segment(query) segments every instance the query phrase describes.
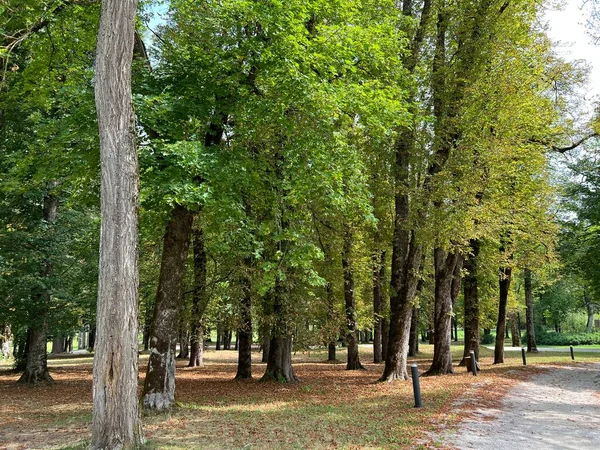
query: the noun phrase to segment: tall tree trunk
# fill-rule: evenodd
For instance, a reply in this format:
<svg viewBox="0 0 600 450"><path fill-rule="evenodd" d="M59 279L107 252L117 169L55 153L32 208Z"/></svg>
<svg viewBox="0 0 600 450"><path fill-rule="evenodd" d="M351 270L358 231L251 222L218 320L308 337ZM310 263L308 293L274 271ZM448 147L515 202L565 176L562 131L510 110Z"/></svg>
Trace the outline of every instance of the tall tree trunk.
<svg viewBox="0 0 600 450"><path fill-rule="evenodd" d="M25 371L19 379L19 383L27 383L36 384L40 382L45 382L52 383L53 380L48 371L47 364L47 316L50 305L50 293L47 287L39 287L32 293L32 297L35 314L29 329ZM43 211L43 220L50 226L55 225L58 206L58 198L51 192L44 196ZM51 260L46 256L43 263L43 267L40 273L41 277L49 280L53 275L53 268ZM50 189L56 188L56 183L52 182Z"/></svg>
<svg viewBox="0 0 600 450"><path fill-rule="evenodd" d="M273 380L281 382L295 382L299 381L292 366L292 336L288 329L284 307L284 300L283 296L285 292L280 280L277 280L276 285L270 294L273 302L273 315L275 322L271 328L267 356L267 367L261 381Z"/></svg>
<svg viewBox="0 0 600 450"><path fill-rule="evenodd" d="M385 279L385 251L375 252L373 256L373 301L374 323L373 345L374 363L380 363L383 361L382 346L382 323L383 301L383 283Z"/></svg>
<svg viewBox="0 0 600 450"><path fill-rule="evenodd" d="M96 326L95 324L90 326L90 331L88 345L88 350L94 350L96 338Z"/></svg>
<svg viewBox="0 0 600 450"><path fill-rule="evenodd" d="M59 354L64 352L65 350L65 340L63 336L57 336L53 338L52 345L52 354Z"/></svg>
<svg viewBox="0 0 600 450"><path fill-rule="evenodd" d="M407 126L401 130L397 139L395 151L395 168L394 175L396 187L394 202L394 223L393 227L390 313L388 334L384 352L385 364L380 381L406 380L409 376L406 369L412 305L419 278L418 271L421 261L421 246L416 243L415 233L407 227L410 216L410 198L408 193L411 182L410 161L415 138L412 130ZM431 13L432 0L424 0L421 10L420 21L411 43L411 50L404 58L404 66L408 73L414 73L419 61ZM404 0L402 10L403 15L414 18L418 17L413 8L413 1ZM413 91L412 95L416 98L417 93Z"/></svg>
<svg viewBox="0 0 600 450"><path fill-rule="evenodd" d="M532 276L531 270L526 268L524 271L525 282L524 283L526 307L526 317L527 339L527 352L531 352L538 353L535 336L534 313L533 297Z"/></svg>
<svg viewBox="0 0 600 450"><path fill-rule="evenodd" d="M217 322L216 343L216 350L218 351L222 349L223 333L223 329L220 318L217 318Z"/></svg>
<svg viewBox="0 0 600 450"><path fill-rule="evenodd" d="M418 328L419 316L419 308L416 306L414 306L412 312L411 321L411 325L409 341L409 346L408 357L414 357L418 355L419 349L419 332Z"/></svg>
<svg viewBox="0 0 600 450"><path fill-rule="evenodd" d="M499 283L499 289L500 293L497 325L496 328L496 335L494 357L494 364L504 363L504 344L506 324L506 314L508 298L511 280L511 273L512 271L510 267L502 268Z"/></svg>
<svg viewBox="0 0 600 450"><path fill-rule="evenodd" d="M180 320L180 327L178 335L178 339L180 347L180 351L176 358L180 359L189 359L189 333L187 329L187 325L184 320L183 323Z"/></svg>
<svg viewBox="0 0 600 450"><path fill-rule="evenodd" d="M162 410L169 408L174 401L175 389L175 355L177 340L178 311L182 293L183 282L191 237L193 214L186 208L182 206L174 206L165 233L159 281L152 324L150 347L150 355L142 397L142 404L144 408Z"/></svg>
<svg viewBox="0 0 600 450"><path fill-rule="evenodd" d="M586 290L584 290L584 300L587 312L587 319L586 332L590 334L593 330L594 322L595 306L591 298L588 294Z"/></svg>
<svg viewBox="0 0 600 450"><path fill-rule="evenodd" d="M336 362L336 351L337 335L334 335L332 331L332 325L335 320L335 295L332 283L326 280L326 284L327 312L327 319L329 339L328 346L328 362ZM334 263L330 259L330 264Z"/></svg>
<svg viewBox="0 0 600 450"><path fill-rule="evenodd" d="M465 358L469 356L472 349L475 353L476 359L479 360L479 344L480 340L479 317L478 277L478 259L480 244L479 240L470 240L470 246L471 250L469 256L465 259L464 267L467 272L463 281L464 305L464 346L463 359L460 364L461 366L465 365Z"/></svg>
<svg viewBox="0 0 600 450"><path fill-rule="evenodd" d="M252 379L252 360L251 356L252 336L251 298L251 279L250 270L252 262L248 257L244 262L243 268L244 272L240 281L242 288L242 295L240 307L240 326L238 330L238 367L235 379Z"/></svg>
<svg viewBox="0 0 600 450"><path fill-rule="evenodd" d="M385 362L387 358L387 354L389 339L389 334L390 324L386 317L383 317L381 321L381 325L382 331L381 335L382 339L382 360Z"/></svg>
<svg viewBox="0 0 600 450"><path fill-rule="evenodd" d="M203 316L209 301L206 291L207 269L207 259L204 242L204 237L203 230L198 226L192 231L193 241L194 284L194 290L192 298L192 307L190 324L191 334L191 349L190 354L189 367L198 367L203 365L204 333L203 320Z"/></svg>
<svg viewBox="0 0 600 450"><path fill-rule="evenodd" d="M143 345L144 351L149 350L150 338L151 328L151 324L154 306L155 304L147 302L145 306L144 320L143 333Z"/></svg>
<svg viewBox="0 0 600 450"><path fill-rule="evenodd" d="M513 312L510 313L511 333L512 346L515 347L520 347L521 345L521 339L518 320L517 319L517 313L513 311Z"/></svg>
<svg viewBox="0 0 600 450"><path fill-rule="evenodd" d="M91 449L113 449L139 446L144 442L139 415L137 389L138 381L137 359L138 355L138 214L139 180L135 133L135 125L131 92L131 66L133 51L137 0L103 0L95 63L95 94L100 140L101 182L101 221L96 349L93 374L93 411Z"/></svg>
<svg viewBox="0 0 600 450"><path fill-rule="evenodd" d="M435 277L434 329L434 352L432 364L428 370L424 375L436 375L453 373L451 345L451 327L453 310L452 305L453 284L454 280L457 275L457 267L461 265L461 258L456 250L449 254L441 248L434 249Z"/></svg>
<svg viewBox="0 0 600 450"><path fill-rule="evenodd" d="M459 254L459 258L456 264L453 276L451 290L451 296L453 312L455 309L455 306L460 292L461 282L461 273L464 262L464 258ZM454 331L454 341L457 342L458 340L458 320L457 316L453 313L452 320L452 324Z"/></svg>
<svg viewBox="0 0 600 450"><path fill-rule="evenodd" d="M359 356L357 320L354 287L354 270L352 258L352 252L353 238L352 233L346 224L347 229L345 231L342 255L342 263L344 283L344 291L345 307L347 330L346 334L347 354L347 370L356 370L364 368L360 362Z"/></svg>
<svg viewBox="0 0 600 450"><path fill-rule="evenodd" d="M270 332L266 332L263 337L262 346L262 356L261 361L262 363L266 363L268 362L269 354L271 339Z"/></svg>

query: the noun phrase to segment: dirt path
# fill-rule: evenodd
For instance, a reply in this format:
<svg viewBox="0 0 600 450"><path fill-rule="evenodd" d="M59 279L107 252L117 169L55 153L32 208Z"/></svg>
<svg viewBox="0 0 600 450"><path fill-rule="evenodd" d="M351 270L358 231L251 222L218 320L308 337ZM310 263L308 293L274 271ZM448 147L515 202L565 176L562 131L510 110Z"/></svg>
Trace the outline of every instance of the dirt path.
<svg viewBox="0 0 600 450"><path fill-rule="evenodd" d="M547 372L533 376L530 380L518 384L510 390L497 409L478 410L475 417L464 421L455 432L447 434L443 439L443 445L448 448L497 450L552 449L595 450L600 449L600 364L552 368Z"/></svg>

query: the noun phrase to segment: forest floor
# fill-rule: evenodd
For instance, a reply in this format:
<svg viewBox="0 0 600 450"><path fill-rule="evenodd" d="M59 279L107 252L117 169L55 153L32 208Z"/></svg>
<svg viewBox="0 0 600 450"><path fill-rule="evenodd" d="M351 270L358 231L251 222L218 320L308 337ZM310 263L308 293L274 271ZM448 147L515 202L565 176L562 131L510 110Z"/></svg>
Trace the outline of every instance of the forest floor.
<svg viewBox="0 0 600 450"><path fill-rule="evenodd" d="M361 345L361 358L367 371L346 371L344 362L334 364L323 362L327 355L321 351L295 355L294 363L301 383L287 384L257 382L265 368L264 364L254 363L254 381L234 382L237 352L208 350L205 355L205 367L186 369L184 361L178 361L176 405L169 413L144 415L143 423L148 449L303 449L448 448L443 438L474 411L486 408L498 408L498 402L511 388L524 380L535 380L552 367L569 365L581 369L600 361L600 354L583 354L573 364L568 354L547 352L529 357L527 366L522 366L520 355L506 353L506 364L492 366L492 352L484 348L480 360L482 370L478 378L466 373L465 367L457 367L453 375L421 378L423 408L415 410L411 382L376 383L383 366L367 363L372 359L371 346ZM49 359L51 373L56 381L53 385L29 386L14 384L18 377L6 363L0 363L0 449L84 449L90 438L92 358L87 354ZM422 345L419 357L410 359L417 362L422 374L431 363L432 346ZM140 362L140 386L143 382L147 356L142 355ZM462 347L454 347L455 363L461 359ZM339 349L338 358L345 360L345 350ZM261 355L254 353L255 361Z"/></svg>
<svg viewBox="0 0 600 450"><path fill-rule="evenodd" d="M448 432L442 442L460 449L480 449L503 450L543 448L550 450L558 449L595 450L600 448L600 364L551 367L545 372L515 385L495 407L480 407L474 410L470 409L471 417L460 424L457 431Z"/></svg>

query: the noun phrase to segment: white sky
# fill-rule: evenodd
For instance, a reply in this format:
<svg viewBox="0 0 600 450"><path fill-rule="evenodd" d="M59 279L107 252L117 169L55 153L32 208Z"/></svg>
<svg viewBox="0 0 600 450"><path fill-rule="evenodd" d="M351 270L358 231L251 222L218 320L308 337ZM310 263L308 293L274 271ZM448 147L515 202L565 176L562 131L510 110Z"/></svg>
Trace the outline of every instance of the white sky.
<svg viewBox="0 0 600 450"><path fill-rule="evenodd" d="M548 8L544 18L549 26L548 33L551 39L557 43L555 47L558 55L568 60L584 59L591 67L588 94L588 99L600 95L600 44L594 45L591 38L586 31L586 23L589 13L583 6L585 0L564 0L565 5L561 9L553 8Z"/></svg>

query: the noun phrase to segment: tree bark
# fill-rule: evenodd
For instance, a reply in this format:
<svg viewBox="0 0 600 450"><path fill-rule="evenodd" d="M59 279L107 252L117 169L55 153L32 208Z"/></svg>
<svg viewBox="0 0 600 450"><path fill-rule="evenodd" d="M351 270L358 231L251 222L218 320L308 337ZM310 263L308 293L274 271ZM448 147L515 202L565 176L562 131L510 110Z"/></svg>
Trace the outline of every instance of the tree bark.
<svg viewBox="0 0 600 450"><path fill-rule="evenodd" d="M346 333L347 355L347 370L355 370L364 369L359 358L357 319L354 288L354 270L352 258L352 252L353 238L352 233L346 224L342 254L342 264L344 283L344 296L345 304L346 324L347 328Z"/></svg>
<svg viewBox="0 0 600 450"><path fill-rule="evenodd" d="M382 360L385 362L387 358L387 354L389 338L389 333L390 325L388 320L384 317L383 317L381 321L381 325L382 331L381 335L382 337Z"/></svg>
<svg viewBox="0 0 600 450"><path fill-rule="evenodd" d="M499 289L500 293L497 325L496 328L496 335L494 357L494 364L504 363L504 345L506 325L506 313L508 297L511 280L511 273L512 271L510 267L502 268L499 282Z"/></svg>
<svg viewBox="0 0 600 450"><path fill-rule="evenodd" d="M382 324L383 302L383 283L385 279L385 251L375 252L373 256L373 301L374 323L373 343L374 363L381 363L383 360L382 345Z"/></svg>
<svg viewBox="0 0 600 450"><path fill-rule="evenodd" d="M103 0L96 55L95 94L100 140L101 182L101 227L96 349L93 374L93 390L92 449L111 449L137 447L144 442L139 415L137 391L138 377L137 362L138 348L138 220L139 179L135 135L135 126L131 92L131 66L133 50L137 0Z"/></svg>
<svg viewBox="0 0 600 450"><path fill-rule="evenodd" d="M88 350L94 350L96 338L96 326L95 324L90 326L90 331L88 345Z"/></svg>
<svg viewBox="0 0 600 450"><path fill-rule="evenodd" d="M419 308L415 305L412 310L411 321L410 333L409 340L409 346L408 357L414 357L418 355L419 349L419 332L418 334Z"/></svg>
<svg viewBox="0 0 600 450"><path fill-rule="evenodd" d="M52 354L59 354L64 352L65 350L65 340L63 336L57 336L53 338L52 345Z"/></svg>
<svg viewBox="0 0 600 450"><path fill-rule="evenodd" d="M142 404L145 409L154 409L161 410L168 409L174 401L175 391L175 354L178 337L177 332L179 306L181 299L183 282L191 237L193 215L187 208L178 205L173 208L165 233L159 281L152 324L150 347L150 355L142 397Z"/></svg>
<svg viewBox="0 0 600 450"><path fill-rule="evenodd" d="M424 375L436 375L453 373L451 346L451 330L453 309L452 306L453 284L455 277L457 277L457 268L460 269L462 259L456 250L449 254L441 248L434 249L435 277L434 329L434 352L432 364L428 370Z"/></svg>
<svg viewBox="0 0 600 450"><path fill-rule="evenodd" d="M400 130L397 140L395 151L395 167L394 176L396 187L394 199L394 224L393 228L390 308L389 329L384 352L385 364L383 373L379 380L390 382L399 379L404 380L409 378L406 368L412 308L412 304L416 291L422 250L420 245L416 243L414 230L408 229L407 225L410 215L410 198L408 193L411 182L410 173L410 160L414 142L414 133L408 126ZM415 73L431 15L431 0L423 0L420 21L411 43L411 50L404 58L404 66L408 73ZM404 0L402 13L406 16L416 18L411 0ZM416 91L411 94L416 97Z"/></svg>
<svg viewBox="0 0 600 450"><path fill-rule="evenodd" d="M36 384L40 382L52 383L53 380L48 371L47 364L47 336L48 320L47 316L51 298L49 289L42 284L32 292L34 315L29 329L25 371L19 379L19 383L27 383ZM51 192L45 195L43 205L43 219L48 225L52 226L56 221L58 205L58 198ZM40 273L41 278L48 280L53 276L53 266L49 256L45 256L43 264L43 267ZM50 189L56 188L56 183L51 183Z"/></svg>
<svg viewBox="0 0 600 450"><path fill-rule="evenodd" d="M206 291L207 269L207 259L204 242L204 234L201 228L197 227L192 231L193 241L194 286L192 301L192 308L190 325L191 333L191 345L189 367L198 367L203 365L204 335L203 316L209 301Z"/></svg>
<svg viewBox="0 0 600 450"><path fill-rule="evenodd" d="M465 259L464 267L467 272L463 281L464 305L464 346L463 359L459 365L464 366L466 357L470 356L471 349L475 352L476 359L479 360L479 347L480 339L479 316L478 277L478 259L480 244L479 240L470 240L470 246L471 250L469 256Z"/></svg>
<svg viewBox="0 0 600 450"><path fill-rule="evenodd" d="M235 380L252 379L252 360L251 356L252 336L251 296L251 274L250 276L251 261L248 257L244 262L243 268L244 270L240 281L242 289L242 295L240 307L240 326L238 330L238 366Z"/></svg>
<svg viewBox="0 0 600 450"><path fill-rule="evenodd" d="M261 362L264 363L268 363L269 354L271 339L270 333L268 332L264 335L263 339L262 348L262 355Z"/></svg>
<svg viewBox="0 0 600 450"><path fill-rule="evenodd" d="M511 325L511 334L512 346L515 347L520 347L521 345L521 339L518 320L517 319L517 315L515 311L511 312L509 316Z"/></svg>
<svg viewBox="0 0 600 450"><path fill-rule="evenodd" d="M525 280L524 284L526 305L526 317L527 339L527 352L538 353L535 336L534 313L533 297L532 278L532 273L530 269L525 269L524 272Z"/></svg>
<svg viewBox="0 0 600 450"><path fill-rule="evenodd" d="M584 289L584 300L587 312L587 319L586 332L589 333L593 332L595 310L595 306L587 292Z"/></svg>

